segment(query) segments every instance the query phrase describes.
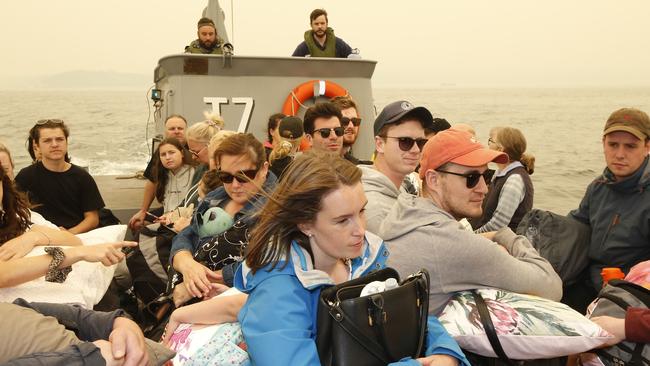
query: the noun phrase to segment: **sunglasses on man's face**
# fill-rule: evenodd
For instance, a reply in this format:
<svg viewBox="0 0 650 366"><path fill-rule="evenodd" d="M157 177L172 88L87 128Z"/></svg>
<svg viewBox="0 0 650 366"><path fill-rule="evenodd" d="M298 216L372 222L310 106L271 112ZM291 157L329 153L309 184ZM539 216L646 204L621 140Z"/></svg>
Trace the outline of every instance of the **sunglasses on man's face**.
<svg viewBox="0 0 650 366"><path fill-rule="evenodd" d="M338 127L334 128L323 128L315 130L314 133L319 132L322 138L328 138L333 130L335 134L338 138L339 137L343 136L344 132L344 127Z"/></svg>
<svg viewBox="0 0 650 366"><path fill-rule="evenodd" d="M474 188L478 184L481 177L485 180L486 185L489 185L495 171L491 169L487 169L485 172L481 173L474 171L465 173L461 173L439 170L435 171L442 173L450 174L463 177L466 179L466 187L469 189Z"/></svg>
<svg viewBox="0 0 650 366"><path fill-rule="evenodd" d="M254 179L258 173L259 169L252 169L250 170L243 170L238 173L234 174L229 173L224 171L218 171L218 176L221 182L228 184L232 183L235 178L239 183L246 183Z"/></svg>
<svg viewBox="0 0 650 366"><path fill-rule="evenodd" d="M350 118L346 117L342 117L341 120L341 124L344 126L346 126L350 123L348 122L352 122L353 126L357 127L358 126L359 126L361 122L361 118L354 117Z"/></svg>
<svg viewBox="0 0 650 366"><path fill-rule="evenodd" d="M405 151L410 151L415 143L418 147L420 151L422 151L424 146L428 140L424 138L420 138L414 139L410 137L396 137L386 136L386 138L390 138L397 139L400 150Z"/></svg>

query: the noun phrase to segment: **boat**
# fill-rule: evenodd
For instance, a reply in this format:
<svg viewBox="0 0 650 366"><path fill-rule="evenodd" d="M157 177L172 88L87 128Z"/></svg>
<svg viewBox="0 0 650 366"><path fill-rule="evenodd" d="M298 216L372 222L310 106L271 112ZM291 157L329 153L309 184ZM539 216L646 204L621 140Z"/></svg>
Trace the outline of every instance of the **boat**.
<svg viewBox="0 0 650 366"><path fill-rule="evenodd" d="M362 59L356 54L351 58L279 57L237 55L229 50L222 55L184 54L172 54L160 58L153 74L155 85L150 94L155 109L154 118L156 135L151 142L151 152L162 137L166 118L175 113L185 117L190 125L205 119L204 111L220 115L225 119L225 129L253 133L261 142L267 139L267 122L270 115L281 112L302 117L307 107L336 95L349 94L359 106L359 112L363 121L354 150L355 156L368 159L374 151L374 140L370 126L376 114L372 93L371 81L377 61ZM114 176L103 176L96 179L107 205L122 222L127 222L133 213L138 210L142 199L143 181L132 179L116 180ZM228 44L228 34L224 25L225 16L217 0L209 0L202 14L214 20L220 37Z"/></svg>

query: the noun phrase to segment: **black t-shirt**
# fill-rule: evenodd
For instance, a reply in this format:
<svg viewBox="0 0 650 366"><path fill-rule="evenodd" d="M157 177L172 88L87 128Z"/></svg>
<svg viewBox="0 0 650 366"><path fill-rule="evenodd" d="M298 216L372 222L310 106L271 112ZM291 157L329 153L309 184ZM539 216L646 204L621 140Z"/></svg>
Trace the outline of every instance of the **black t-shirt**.
<svg viewBox="0 0 650 366"><path fill-rule="evenodd" d="M83 169L73 164L66 172L53 172L45 168L42 163L38 162L21 170L15 178L18 188L27 193L31 203L38 205L32 209L39 213L45 218L58 226L69 228L76 226L84 219L84 212L99 210L104 207L104 203L94 179Z"/></svg>

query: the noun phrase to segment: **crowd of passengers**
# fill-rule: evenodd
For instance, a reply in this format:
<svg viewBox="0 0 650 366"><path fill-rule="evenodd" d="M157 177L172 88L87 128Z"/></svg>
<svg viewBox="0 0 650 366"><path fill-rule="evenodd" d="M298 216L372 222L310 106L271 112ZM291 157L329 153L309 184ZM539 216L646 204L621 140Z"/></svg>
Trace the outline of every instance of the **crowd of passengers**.
<svg viewBox="0 0 650 366"><path fill-rule="evenodd" d="M354 145L364 121L354 100L345 95L308 108L303 118L274 114L268 120L268 140L262 143L251 134L224 130L224 121L217 116L190 125L178 114L165 121L165 134L145 172L146 181L142 206L128 224L136 232L148 229L153 237L161 237L154 249L167 273L143 279L136 274L151 265L135 260L142 254L132 241L86 246L73 234L97 228L103 201L92 176L68 160L69 129L63 120L39 120L28 133L28 147L35 161L15 174L11 154L4 146L0 148L2 199L0 262L0 287L11 287L45 275L53 281L64 281L71 264L80 261L100 262L107 266L120 263L117 275L129 278L140 305L169 305L153 323L160 332L147 333L159 340L166 325L166 343L180 323L215 324L239 321L251 361L257 364L319 363L315 343L316 302L321 288L359 277L376 268L393 267L404 277L425 267L431 275L427 352L420 364L462 364L467 362L459 347L435 318L456 291L480 288L498 288L566 302L581 312L603 286L599 274L602 267L619 267L625 272L636 263L649 259L647 244L647 196L650 119L640 110L625 108L613 112L603 128L603 147L607 168L589 186L579 207L568 215L591 226L590 265L577 283L565 288L549 262L538 254L526 237L513 233L522 217L532 209L534 157L526 153L526 141L521 131L510 127L493 127L486 147L477 140L471 125L450 125L445 119L433 117L429 110L401 100L386 105L373 123L375 153L366 161L354 156ZM140 327L125 317L119 300L103 303L103 341L79 338L74 349L56 353L59 357L109 357L146 360ZM630 309L630 319L603 319L599 321L622 339L629 334L647 334L648 312ZM28 308L38 316L53 314L49 304L30 304L19 301L0 307L8 315ZM48 246L47 255L24 256L36 246ZM36 356L8 352L4 359L29 360ZM232 296L216 296L232 286L241 292ZM69 316L69 310L54 309L55 317ZM135 252L125 261L124 247ZM154 198L162 205L152 210Z"/></svg>
<svg viewBox="0 0 650 366"><path fill-rule="evenodd" d="M486 147L478 141L472 126L434 117L429 110L400 99L385 106L373 122L374 156L355 156L354 146L361 128L370 128L370 116L361 116L356 102L346 95L308 107L302 119L277 113L269 117L266 142L259 141L253 134L224 130L224 121L217 115L189 125L182 115L170 115L165 122L165 133L146 169L142 205L128 223L136 240L85 246L76 235L114 222L92 177L84 169L71 163L68 152L69 127L60 119L39 120L28 132L27 147L33 162L16 173L10 151L0 144L0 289L16 286L44 276L47 281L64 282L72 264L81 261L118 265L113 283L95 310L64 304L29 303L21 299L0 305L3 326L0 362L15 365L50 364L146 365L150 360L145 336L168 345L180 323L215 324L238 322L251 363L262 365L320 364L315 340L318 296L323 288L357 278L381 267L394 267L404 278L424 267L430 274L429 320L425 355L417 360L405 359L394 364L452 365L469 364L461 349L436 319L455 292L481 288L498 288L564 302L583 313L603 285L600 273L603 267L619 267L625 273L635 264L650 259L650 166L650 118L637 108L622 108L612 113L604 124L602 139L606 168L588 187L580 205L568 215L590 227L589 265L574 284L566 285L526 237L513 232L533 206L534 157L527 152L526 139L520 129L504 126L491 128ZM353 50L327 26L327 13L319 8L310 14L310 28L293 56L347 57ZM650 343L650 314L647 309L628 308L625 319L602 317L594 320L620 339ZM230 46L217 36L214 22L202 17L197 26L197 39L185 49L190 53L223 53ZM47 247L45 255L25 256L37 246ZM233 296L217 296L231 288L239 290Z"/></svg>

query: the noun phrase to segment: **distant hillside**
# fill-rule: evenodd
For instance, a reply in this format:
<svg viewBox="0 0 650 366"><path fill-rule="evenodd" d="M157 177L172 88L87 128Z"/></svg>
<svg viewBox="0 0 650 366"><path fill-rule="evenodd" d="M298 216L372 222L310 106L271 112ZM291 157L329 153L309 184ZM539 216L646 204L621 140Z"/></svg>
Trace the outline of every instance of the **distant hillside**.
<svg viewBox="0 0 650 366"><path fill-rule="evenodd" d="M43 86L47 88L140 88L146 87L153 83L151 75L113 72L109 71L71 71L44 77L40 80Z"/></svg>

